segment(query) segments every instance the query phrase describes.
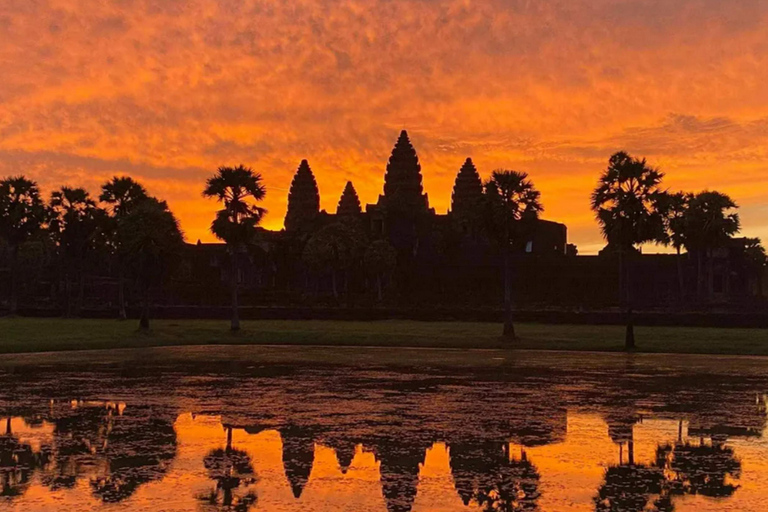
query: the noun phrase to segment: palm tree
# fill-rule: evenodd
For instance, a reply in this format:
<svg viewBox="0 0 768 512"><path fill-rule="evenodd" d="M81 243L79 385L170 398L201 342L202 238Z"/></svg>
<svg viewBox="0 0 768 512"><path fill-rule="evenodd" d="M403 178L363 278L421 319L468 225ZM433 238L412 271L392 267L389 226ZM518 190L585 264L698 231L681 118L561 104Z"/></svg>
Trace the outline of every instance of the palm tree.
<svg viewBox="0 0 768 512"><path fill-rule="evenodd" d="M231 330L237 332L240 328L238 302L239 257L256 235L256 227L266 213L265 209L251 203L254 201L260 201L264 199L266 191L260 174L247 167L241 165L237 167L222 167L207 181L203 196L215 198L225 206L219 211L211 225L212 233L227 244L231 259L231 268L230 279L232 299L232 311Z"/></svg>
<svg viewBox="0 0 768 512"><path fill-rule="evenodd" d="M757 294L762 297L763 283L763 278L765 274L765 269L768 262L768 255L759 238L745 238L745 258L747 267L752 274L756 276L756 286Z"/></svg>
<svg viewBox="0 0 768 512"><path fill-rule="evenodd" d="M664 245L671 245L676 250L677 256L677 268L680 300L685 301L685 282L683 273L681 252L682 248L686 246L686 225L685 218L692 195L688 193L680 192L675 193L664 193L660 194L658 204L663 217L665 232L663 241Z"/></svg>
<svg viewBox="0 0 768 512"><path fill-rule="evenodd" d="M17 267L19 248L35 234L40 230L46 218L46 209L36 183L21 176L7 178L0 181L0 238L8 244L10 251L10 313L15 314L18 310L18 271Z"/></svg>
<svg viewBox="0 0 768 512"><path fill-rule="evenodd" d="M73 276L78 284L78 298L75 311L79 311L82 306L84 291L85 268L90 258L106 248L107 213L99 207L84 188L71 188L66 186L52 193L50 203L51 220L50 227L59 248L65 283L65 291L66 315L72 315L70 286Z"/></svg>
<svg viewBox="0 0 768 512"><path fill-rule="evenodd" d="M102 192L98 200L110 206L112 219L115 227L129 214L132 209L148 197L146 189L130 177L115 177L102 185ZM124 262L118 259L119 319L123 320L127 318L125 302L125 273ZM118 255L122 252L118 249L121 241L116 238L115 243Z"/></svg>
<svg viewBox="0 0 768 512"><path fill-rule="evenodd" d="M337 275L341 273L345 280L345 289L348 289L349 271L360 259L365 248L364 241L364 235L361 230L357 229L353 222L340 221L327 225L315 233L308 241L304 248L302 255L303 260L319 275L330 273L334 299L338 299Z"/></svg>
<svg viewBox="0 0 768 512"><path fill-rule="evenodd" d="M544 209L540 202L540 193L535 187L532 181L528 179L528 173L500 169L493 172L491 178L485 185L485 191L488 201L493 232L500 234L500 241L503 248L504 264L504 295L505 319L503 335L510 340L516 339L512 313L511 284L511 274L510 265L512 245L516 234L520 232L522 224L538 218L538 214Z"/></svg>
<svg viewBox="0 0 768 512"><path fill-rule="evenodd" d="M119 258L125 263L128 273L138 281L142 290L143 304L139 327L143 330L149 330L149 294L151 286L161 281L178 261L184 243L182 234L177 220L165 202L149 197L134 208L126 215L118 227L119 232L118 237L121 241Z"/></svg>
<svg viewBox="0 0 768 512"><path fill-rule="evenodd" d="M651 242L664 243L664 225L659 201L662 193L660 186L664 174L648 165L645 159L637 159L624 152L619 152L610 157L608 167L602 174L596 188L591 195L591 208L595 213L603 234L609 246L619 253L620 292L622 304L626 304L626 330L625 345L628 350L634 348L635 342L632 314L631 274L629 260L632 254L637 252L636 246Z"/></svg>
<svg viewBox="0 0 768 512"><path fill-rule="evenodd" d="M699 299L703 298L704 284L704 274L703 265L705 258L707 261L707 274L710 287L712 279L711 256L712 250L723 246L734 235L740 231L740 221L738 213L736 213L737 205L728 195L715 191L705 191L695 195L691 198L684 218L685 226L685 238L689 252L696 253L698 270L697 291Z"/></svg>
<svg viewBox="0 0 768 512"><path fill-rule="evenodd" d="M206 511L224 510L238 512L246 512L257 503L257 496L250 488L257 480L250 458L246 452L232 447L232 427L227 426L227 443L225 449L220 448L211 450L202 461L210 479L214 480L216 484L213 490L209 493L199 497ZM242 487L245 492L241 493L236 492Z"/></svg>

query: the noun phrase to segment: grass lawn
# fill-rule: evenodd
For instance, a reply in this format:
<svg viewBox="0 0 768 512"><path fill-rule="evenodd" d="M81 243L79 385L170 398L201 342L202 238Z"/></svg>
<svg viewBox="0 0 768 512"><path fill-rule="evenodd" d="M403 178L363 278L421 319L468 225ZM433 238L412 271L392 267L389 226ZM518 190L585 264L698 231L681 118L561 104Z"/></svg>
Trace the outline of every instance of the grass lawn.
<svg viewBox="0 0 768 512"><path fill-rule="evenodd" d="M520 340L511 346L500 338L501 324L458 322L424 322L397 320L366 322L344 321L243 321L241 333L230 333L228 320L155 320L149 333L138 333L136 321L68 319L0 318L0 353L12 353L92 349L131 348L155 346L222 344L373 346L440 348L515 348L553 350L623 351L623 326L518 324L516 328ZM737 329L670 327L636 327L638 352L752 355L768 355L768 331L760 329Z"/></svg>

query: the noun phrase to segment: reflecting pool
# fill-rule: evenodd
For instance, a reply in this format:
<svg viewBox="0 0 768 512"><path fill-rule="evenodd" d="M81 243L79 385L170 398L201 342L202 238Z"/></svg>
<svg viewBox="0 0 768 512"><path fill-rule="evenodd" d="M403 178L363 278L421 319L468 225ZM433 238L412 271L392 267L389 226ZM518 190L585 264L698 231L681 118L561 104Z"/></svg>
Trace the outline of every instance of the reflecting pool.
<svg viewBox="0 0 768 512"><path fill-rule="evenodd" d="M768 444L765 438L768 359L489 351L412 352L393 361L392 354L370 349L351 349L341 358L322 356L322 348L197 347L90 353L10 357L0 365L0 510L37 511L145 510L150 511L550 511L763 511L768 500Z"/></svg>

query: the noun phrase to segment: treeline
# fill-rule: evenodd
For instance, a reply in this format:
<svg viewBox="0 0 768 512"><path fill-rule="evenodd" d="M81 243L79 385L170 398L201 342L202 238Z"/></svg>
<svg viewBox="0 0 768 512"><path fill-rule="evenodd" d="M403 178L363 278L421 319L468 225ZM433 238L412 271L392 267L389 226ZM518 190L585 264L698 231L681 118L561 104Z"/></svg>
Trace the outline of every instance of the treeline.
<svg viewBox="0 0 768 512"><path fill-rule="evenodd" d="M633 266L641 245L651 243L674 247L677 253L680 294L683 298L685 285L680 263L681 250L685 248L697 260L697 294L701 297L707 284L711 287L713 254L718 249L726 247L728 243L740 230L740 221L736 203L727 195L718 191L690 192L671 192L663 187L664 173L648 164L645 159L636 159L623 151L612 155L591 197L591 205L604 237L608 243L607 249L617 254L619 260L621 301L626 310L627 327L626 334L626 348L633 348L635 343L632 316L633 301L628 283L631 279ZM761 273L766 265L766 253L759 239L745 239L746 257Z"/></svg>
<svg viewBox="0 0 768 512"><path fill-rule="evenodd" d="M184 242L178 221L165 202L149 195L144 187L129 177L116 177L102 185L100 195L95 199L83 188L62 187L52 193L48 201L43 200L37 183L22 176L0 180L0 238L6 246L9 260L10 312L14 315L18 309L18 287L21 277L20 257L22 249L28 250L27 258L38 271L48 265L56 269L54 295L61 297L64 316L76 316L82 306L86 274L108 267L115 270L118 277L120 317L125 318L125 284L128 279L137 284L142 291L143 305L140 325L144 330L149 327L149 289L159 284L179 261Z"/></svg>
<svg viewBox="0 0 768 512"><path fill-rule="evenodd" d="M46 202L35 182L20 175L0 180L0 243L6 247L9 261L10 312L18 312L18 285L25 270L19 264L21 250L36 252L56 269L52 295L59 297L64 315L76 316L83 303L84 276L102 268L119 279L119 317L126 318L125 286L128 281L141 289L143 307L140 324L145 330L149 325L150 288L160 285L182 258L183 236L177 221L165 202L148 194L147 189L129 177L116 177L102 185L98 198L82 188L63 187L54 191ZM631 279L633 265L642 245L652 243L674 247L679 256L684 249L697 261L697 291L702 296L711 280L712 254L726 245L741 230L736 203L723 192L671 192L663 188L664 173L621 151L611 157L591 197L591 205L608 245L605 250L619 259L621 299L627 314L627 347L633 346ZM364 269L380 301L386 284L398 267L408 267L412 245L400 243L427 212L426 202L418 206L421 192L420 165L404 131L386 169L385 193L389 198L386 214L401 220L391 223L393 232L370 236L361 224L361 204L350 182L344 189L334 221L321 226L308 220L319 211L319 194L309 166L303 161L291 186L285 227L300 261L314 275L329 279L335 297L347 287L350 271ZM513 305L512 254L523 245L543 208L539 191L527 173L502 169L494 171L485 182L469 158L457 174L449 216L455 237L481 240L503 257L505 321L504 335L514 340ZM259 225L267 211L259 205L267 193L261 175L242 165L237 167L222 167L206 181L202 196L217 200L221 206L211 223L211 232L226 244L230 265L232 331L240 328L238 313L238 280L252 245L258 241ZM765 251L757 238L745 241L750 262L761 272L766 262ZM683 271L679 272L681 298L685 287Z"/></svg>

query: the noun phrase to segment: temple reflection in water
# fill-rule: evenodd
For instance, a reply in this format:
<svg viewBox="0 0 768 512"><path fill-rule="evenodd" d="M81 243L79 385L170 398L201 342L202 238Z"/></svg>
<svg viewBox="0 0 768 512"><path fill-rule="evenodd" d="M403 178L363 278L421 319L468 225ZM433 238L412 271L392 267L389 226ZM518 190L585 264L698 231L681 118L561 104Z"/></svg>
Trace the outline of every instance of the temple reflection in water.
<svg viewBox="0 0 768 512"><path fill-rule="evenodd" d="M568 510L615 511L758 510L768 491L768 477L764 471L768 445L764 439L766 415L762 380L718 381L709 377L695 383L669 375L645 375L642 369L623 367L621 373L606 380L597 375L547 374L517 372L480 379L467 374L419 377L406 373L367 371L338 376L333 371L312 369L298 378L293 372L258 375L257 369L234 375L184 375L167 387L142 374L116 380L114 389L83 388L79 395L120 397L121 401L45 398L55 387L68 394L67 382L34 384L23 401L5 399L3 406L12 413L0 423L0 510L97 510L109 504L123 510L362 510L398 512L437 510L483 510L487 511Z"/></svg>

